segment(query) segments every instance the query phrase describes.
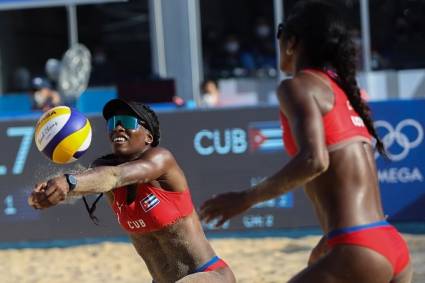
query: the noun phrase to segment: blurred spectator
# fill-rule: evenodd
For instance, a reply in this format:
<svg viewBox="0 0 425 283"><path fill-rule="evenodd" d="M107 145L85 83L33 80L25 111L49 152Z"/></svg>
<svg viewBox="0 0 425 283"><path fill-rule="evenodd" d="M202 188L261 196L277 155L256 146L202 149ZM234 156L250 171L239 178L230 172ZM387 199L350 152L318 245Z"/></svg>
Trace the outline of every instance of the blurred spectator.
<svg viewBox="0 0 425 283"><path fill-rule="evenodd" d="M211 65L217 52L218 49L219 51L220 36L218 31L214 29L210 28L209 29L207 28L202 34L203 38L202 39L202 51L203 57L204 73L209 74L215 70L210 69L213 67Z"/></svg>
<svg viewBox="0 0 425 283"><path fill-rule="evenodd" d="M252 34L244 40L243 33L232 33L222 36L214 29L207 29L203 39L204 60L204 72L210 76L223 78L234 77L259 77L269 76L273 77L277 74L276 67L275 40L272 25L264 18L258 18L255 24L252 28Z"/></svg>
<svg viewBox="0 0 425 283"><path fill-rule="evenodd" d="M250 49L252 50L253 57L257 76L276 76L276 64L275 39L272 30L272 26L266 19L261 17L257 19L254 27L254 31L255 37L252 41L252 45Z"/></svg>
<svg viewBox="0 0 425 283"><path fill-rule="evenodd" d="M371 53L371 66L372 70L376 70L388 68L389 67L389 63L387 59L386 59L376 50L372 50Z"/></svg>
<svg viewBox="0 0 425 283"><path fill-rule="evenodd" d="M353 28L350 32L351 37L355 45L357 54L357 69L359 70L363 70L364 66L364 62L362 40L361 34L359 29L355 28ZM388 62L375 48L371 52L370 65L371 63L371 69L374 70L385 68L387 68L389 63Z"/></svg>
<svg viewBox="0 0 425 283"><path fill-rule="evenodd" d="M12 87L13 91L26 91L30 88L31 76L30 72L27 68L23 67L19 67L14 71L13 76L13 85Z"/></svg>
<svg viewBox="0 0 425 283"><path fill-rule="evenodd" d="M383 0L375 0L370 2L371 7L370 11L371 27L372 56L376 57L372 63L378 69L392 69L401 70L406 69L425 68L425 17L423 16L425 12L425 1L421 0L412 0L408 1L402 0L389 1ZM378 52L377 57L372 53Z"/></svg>
<svg viewBox="0 0 425 283"><path fill-rule="evenodd" d="M54 90L48 80L40 77L36 77L32 80L31 89L33 101L33 110L39 110L46 111L51 108L57 106L61 103L61 99L57 91Z"/></svg>
<svg viewBox="0 0 425 283"><path fill-rule="evenodd" d="M45 68L45 72L49 80L52 81L57 82L59 78L60 75L61 63L58 59L54 58L50 58L46 61Z"/></svg>
<svg viewBox="0 0 425 283"><path fill-rule="evenodd" d="M207 79L202 83L201 88L201 107L211 108L214 107L218 107L220 104L220 93L217 82L211 79Z"/></svg>
<svg viewBox="0 0 425 283"><path fill-rule="evenodd" d="M220 47L220 50L212 57L210 62L211 68L215 74L221 77L240 77L247 76L255 67L253 58L251 54L245 50L243 50L241 42L238 36L230 34L226 36Z"/></svg>

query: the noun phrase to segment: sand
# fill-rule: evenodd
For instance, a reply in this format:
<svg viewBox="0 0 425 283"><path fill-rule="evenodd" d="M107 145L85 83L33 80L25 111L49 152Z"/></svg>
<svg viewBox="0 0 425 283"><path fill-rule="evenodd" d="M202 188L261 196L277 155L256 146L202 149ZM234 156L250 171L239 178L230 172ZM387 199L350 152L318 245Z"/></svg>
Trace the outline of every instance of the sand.
<svg viewBox="0 0 425 283"><path fill-rule="evenodd" d="M152 282L149 274L143 262L129 243L119 243L105 242L99 244L87 245L65 248L35 249L18 249L0 250L0 283L6 283L119 283L131 283ZM319 239L316 235L297 239L283 238L235 239L213 239L211 242L218 254L226 260L235 272L238 282L245 283L262 283L285 282L293 275L303 268L306 264L310 250ZM405 235L411 250L415 273L413 283L425 283L425 235Z"/></svg>

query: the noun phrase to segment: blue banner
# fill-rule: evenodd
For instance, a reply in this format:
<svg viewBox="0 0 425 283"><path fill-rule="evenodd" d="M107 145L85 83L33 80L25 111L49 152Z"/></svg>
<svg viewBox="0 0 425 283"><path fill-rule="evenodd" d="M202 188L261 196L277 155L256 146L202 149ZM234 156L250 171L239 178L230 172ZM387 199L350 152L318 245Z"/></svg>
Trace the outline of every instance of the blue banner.
<svg viewBox="0 0 425 283"><path fill-rule="evenodd" d="M425 144L424 140L425 118L425 100L411 100L409 101L395 101L372 103L375 121L375 126L387 149L388 160L380 156L376 155L378 170L378 177L380 184L384 209L385 213L389 216L391 220L417 220L425 220L425 182L424 178L425 170Z"/></svg>

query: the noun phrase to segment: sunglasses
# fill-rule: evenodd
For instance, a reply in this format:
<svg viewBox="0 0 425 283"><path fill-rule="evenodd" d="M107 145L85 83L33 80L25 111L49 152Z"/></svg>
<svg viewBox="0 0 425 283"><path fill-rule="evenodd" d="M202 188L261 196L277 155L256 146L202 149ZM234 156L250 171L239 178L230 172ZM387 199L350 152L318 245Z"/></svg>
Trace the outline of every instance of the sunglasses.
<svg viewBox="0 0 425 283"><path fill-rule="evenodd" d="M141 121L137 118L133 116L125 115L117 115L113 116L107 120L107 128L109 132L111 132L115 129L117 125L121 125L124 128L128 130L134 130L138 129L142 124L143 126L143 121Z"/></svg>
<svg viewBox="0 0 425 283"><path fill-rule="evenodd" d="M277 39L280 39L281 36L285 27L283 23L280 23L277 28L277 36L276 34Z"/></svg>

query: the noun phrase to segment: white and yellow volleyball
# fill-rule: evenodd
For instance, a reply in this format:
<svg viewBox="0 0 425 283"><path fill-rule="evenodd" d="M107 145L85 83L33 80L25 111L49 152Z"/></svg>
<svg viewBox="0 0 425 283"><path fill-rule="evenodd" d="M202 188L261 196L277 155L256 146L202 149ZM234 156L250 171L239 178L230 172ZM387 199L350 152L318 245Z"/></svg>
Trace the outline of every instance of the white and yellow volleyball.
<svg viewBox="0 0 425 283"><path fill-rule="evenodd" d="M39 151L44 153L47 157L55 163L62 164L70 163L76 160L83 155L90 146L92 135L92 130L89 120L81 113L75 109L65 106L57 106L47 111L41 116L36 125L35 134L35 139L36 145Z"/></svg>

